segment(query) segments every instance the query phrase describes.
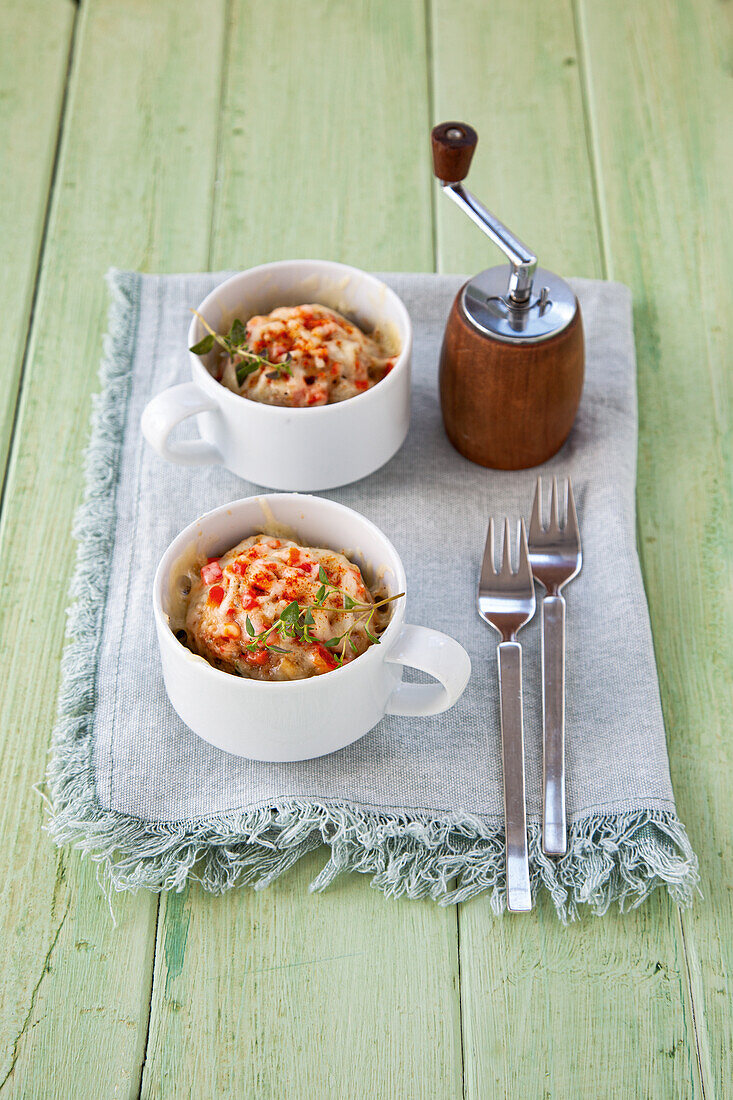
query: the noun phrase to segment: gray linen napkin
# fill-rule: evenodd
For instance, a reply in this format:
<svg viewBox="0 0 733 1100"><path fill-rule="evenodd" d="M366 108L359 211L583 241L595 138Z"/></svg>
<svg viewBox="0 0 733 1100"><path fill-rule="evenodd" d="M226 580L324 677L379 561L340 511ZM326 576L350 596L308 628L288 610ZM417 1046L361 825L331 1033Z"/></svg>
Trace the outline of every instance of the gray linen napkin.
<svg viewBox="0 0 733 1100"><path fill-rule="evenodd" d="M325 841L332 854L313 886L320 890L344 869L365 872L383 893L458 902L488 889L497 912L503 907L502 795L495 637L476 617L475 588L488 517L528 515L537 473L572 475L585 551L583 571L568 589L567 704L569 854L557 863L544 858L538 841L541 800L541 686L538 615L524 631L526 769L533 887L546 886L563 921L573 917L580 902L602 914L612 901L634 906L663 881L677 902L688 903L697 879L696 862L673 801L648 615L635 544L636 392L629 290L619 284L573 280L585 316L587 375L580 413L566 446L541 471L497 472L474 466L453 450L443 432L437 396L437 361L444 323L460 277L410 274L384 277L405 302L415 327L413 421L405 446L387 466L363 481L327 494L367 515L392 539L405 564L409 589L407 619L453 634L471 654L474 674L456 707L432 719L387 718L361 741L324 758L289 764L256 763L233 757L199 740L177 717L164 693L151 612L151 585L157 561L173 536L201 512L259 489L218 468L191 469L167 464L140 437L140 414L152 394L189 377L185 340L190 312L225 274L149 276L113 271L111 315L87 461L87 496L78 518L79 559L49 779L55 808L50 829L58 843L74 842L103 864L115 888L180 889L190 875L215 892L245 881L264 887L307 851Z"/></svg>

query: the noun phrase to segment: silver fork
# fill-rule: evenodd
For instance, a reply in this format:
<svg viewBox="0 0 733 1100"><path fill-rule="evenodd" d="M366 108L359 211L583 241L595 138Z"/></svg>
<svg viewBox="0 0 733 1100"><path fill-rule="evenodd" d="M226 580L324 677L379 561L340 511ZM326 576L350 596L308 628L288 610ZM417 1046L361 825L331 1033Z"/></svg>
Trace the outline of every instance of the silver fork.
<svg viewBox="0 0 733 1100"><path fill-rule="evenodd" d="M533 575L547 591L542 601L543 737L543 817L542 840L543 851L550 856L563 856L567 850L564 743L565 731L565 623L566 605L560 590L581 570L582 554L577 517L570 479L563 485L563 496L567 497L566 519L562 527L559 518L558 485L556 476L552 481L549 524L546 528L542 522L542 481L538 476L530 524L529 539L529 555Z"/></svg>
<svg viewBox="0 0 733 1100"><path fill-rule="evenodd" d="M522 651L515 634L533 617L536 605L534 587L528 556L526 531L522 520L519 531L518 572L512 573L509 521L505 519L501 570L497 573L494 566L494 522L492 517L489 524L479 583L477 604L480 617L499 633L498 660L503 767L506 858L507 906L511 912L526 912L532 908L528 854L525 795L522 690Z"/></svg>

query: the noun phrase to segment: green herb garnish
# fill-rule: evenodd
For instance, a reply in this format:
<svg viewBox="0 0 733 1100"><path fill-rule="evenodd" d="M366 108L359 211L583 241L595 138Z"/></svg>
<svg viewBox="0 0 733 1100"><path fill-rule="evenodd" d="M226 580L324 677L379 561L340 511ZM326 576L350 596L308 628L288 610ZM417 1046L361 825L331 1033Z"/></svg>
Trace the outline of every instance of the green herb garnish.
<svg viewBox="0 0 733 1100"><path fill-rule="evenodd" d="M292 357L290 353L287 353L285 358L282 362L277 364L271 371L266 372L265 377L271 380L278 379L286 375L293 378L293 373L291 365Z"/></svg>
<svg viewBox="0 0 733 1100"><path fill-rule="evenodd" d="M245 623L250 640L243 648L253 653L258 649L265 649L271 652L284 653L289 651L268 642L269 636L275 633L307 643L321 645L331 650L341 647L341 651L332 653L339 667L343 662L347 644L355 654L358 649L351 634L357 626L363 625L367 636L374 645L381 641L371 627L376 612L387 605L400 599L404 593L382 598L372 603L366 603L355 600L345 592L330 583L323 567L319 566L318 576L321 583L313 604L301 606L296 600L287 605L270 626L259 634L255 634L253 626L248 616ZM340 614L353 613L353 619L349 627L342 633L322 642L310 632L314 622L312 611L323 609L336 612ZM340 597L341 607L337 608L324 606L329 596Z"/></svg>
<svg viewBox="0 0 733 1100"><path fill-rule="evenodd" d="M230 359L241 358L235 367L237 382L240 387L247 376L262 368L271 368L265 376L271 379L286 375L292 377L291 357L289 353L283 363L277 363L252 351L248 345L246 326L240 319L235 319L232 324L229 333L225 336L214 331L197 310L190 310L200 321L209 334L189 349L193 354L204 355L211 351L215 343L219 344Z"/></svg>

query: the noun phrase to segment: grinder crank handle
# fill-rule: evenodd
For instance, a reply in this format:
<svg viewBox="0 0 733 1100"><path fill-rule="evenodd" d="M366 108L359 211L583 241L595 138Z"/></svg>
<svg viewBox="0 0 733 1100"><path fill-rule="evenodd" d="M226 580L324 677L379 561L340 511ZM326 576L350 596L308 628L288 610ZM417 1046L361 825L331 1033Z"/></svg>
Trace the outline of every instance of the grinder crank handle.
<svg viewBox="0 0 733 1100"><path fill-rule="evenodd" d="M508 294L513 303L519 305L528 303L531 295L533 276L537 265L537 258L504 224L482 205L472 193L462 186L462 181L466 178L478 140L477 132L467 124L460 122L446 122L433 128L431 135L434 173L442 185L445 192L502 251L509 260L512 270L509 283Z"/></svg>

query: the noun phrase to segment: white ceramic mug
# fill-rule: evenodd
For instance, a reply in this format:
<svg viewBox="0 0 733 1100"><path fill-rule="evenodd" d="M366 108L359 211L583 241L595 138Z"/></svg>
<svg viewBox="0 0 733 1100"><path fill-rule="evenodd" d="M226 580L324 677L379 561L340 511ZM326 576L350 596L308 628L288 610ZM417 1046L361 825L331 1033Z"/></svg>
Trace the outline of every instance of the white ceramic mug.
<svg viewBox="0 0 733 1100"><path fill-rule="evenodd" d="M168 622L169 595L186 558L190 564L192 550L203 558L219 556L250 535L272 526L272 520L292 530L301 544L343 551L364 570L367 583L378 577L392 595L406 590L404 567L392 544L375 525L353 510L324 498L294 494L270 494L243 499L211 511L184 529L168 547L158 567L154 582L153 605L165 684L172 705L188 727L205 740L227 752L247 758L270 761L292 761L320 756L344 747L364 735L387 714L418 716L436 715L453 705L463 692L470 674L470 659L461 644L443 633L426 627L404 624L405 598L395 602L391 621L377 643L347 665L309 679L280 682L251 680L218 670L186 648L174 635ZM436 684L402 683L404 665L424 671L437 680Z"/></svg>
<svg viewBox="0 0 733 1100"><path fill-rule="evenodd" d="M408 312L396 294L372 275L339 263L315 260L294 260L266 264L235 275L220 285L198 306L198 311L217 332L227 331L235 316L244 321L278 307L316 302L345 313L365 330L390 328L397 333L401 350L390 373L372 388L343 402L307 408L289 408L265 404L241 397L217 382L206 365L212 366L216 350L202 357L189 353L193 381L171 387L152 399L142 415L142 430L147 440L164 459L186 465L222 464L236 475L272 489L314 491L348 484L370 474L390 459L403 443L409 426L412 330ZM196 415L200 439L175 441L169 438L179 422ZM197 317L193 318L188 335L188 347L194 346L206 333Z"/></svg>

